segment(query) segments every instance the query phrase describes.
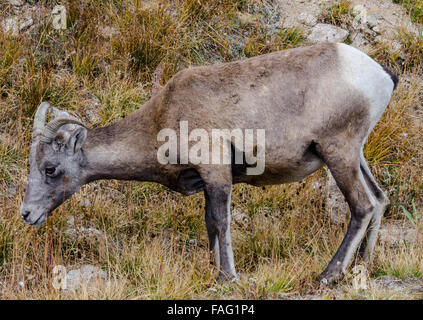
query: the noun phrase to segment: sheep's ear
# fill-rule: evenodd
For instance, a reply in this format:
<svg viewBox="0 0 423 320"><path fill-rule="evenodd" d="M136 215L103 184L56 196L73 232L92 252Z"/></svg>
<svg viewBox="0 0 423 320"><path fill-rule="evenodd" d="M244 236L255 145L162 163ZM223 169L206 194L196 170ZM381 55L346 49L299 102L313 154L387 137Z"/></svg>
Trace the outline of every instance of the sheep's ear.
<svg viewBox="0 0 423 320"><path fill-rule="evenodd" d="M66 148L69 152L73 154L76 153L81 150L81 149L85 142L87 135L87 129L83 127L79 127L78 129L72 131L66 144Z"/></svg>

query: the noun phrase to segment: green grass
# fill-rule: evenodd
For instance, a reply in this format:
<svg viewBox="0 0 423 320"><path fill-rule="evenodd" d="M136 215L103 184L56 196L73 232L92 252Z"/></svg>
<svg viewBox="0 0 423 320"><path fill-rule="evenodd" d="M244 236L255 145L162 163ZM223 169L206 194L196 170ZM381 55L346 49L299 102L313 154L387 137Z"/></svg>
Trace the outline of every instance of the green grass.
<svg viewBox="0 0 423 320"><path fill-rule="evenodd" d="M336 26L345 28L351 24L353 18L351 1L342 0L337 3L333 4L329 9L323 10L318 20L323 23L331 24Z"/></svg>
<svg viewBox="0 0 423 320"><path fill-rule="evenodd" d="M402 4L406 9L409 14L411 19L413 22L417 22L421 24L423 24L423 1L421 0L393 0L393 3Z"/></svg>

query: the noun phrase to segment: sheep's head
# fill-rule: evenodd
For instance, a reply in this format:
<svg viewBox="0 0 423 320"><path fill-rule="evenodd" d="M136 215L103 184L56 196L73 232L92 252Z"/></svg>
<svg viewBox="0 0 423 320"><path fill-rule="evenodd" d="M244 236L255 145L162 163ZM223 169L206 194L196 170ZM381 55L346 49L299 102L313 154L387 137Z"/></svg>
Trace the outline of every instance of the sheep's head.
<svg viewBox="0 0 423 320"><path fill-rule="evenodd" d="M30 171L24 199L20 211L26 223L35 226L41 226L46 220L48 215L81 187L85 183L84 170L86 160L82 148L87 135L87 130L80 121L65 112L52 107L44 102L38 108L34 118L33 137L29 158ZM48 110L56 117L45 126L45 122Z"/></svg>

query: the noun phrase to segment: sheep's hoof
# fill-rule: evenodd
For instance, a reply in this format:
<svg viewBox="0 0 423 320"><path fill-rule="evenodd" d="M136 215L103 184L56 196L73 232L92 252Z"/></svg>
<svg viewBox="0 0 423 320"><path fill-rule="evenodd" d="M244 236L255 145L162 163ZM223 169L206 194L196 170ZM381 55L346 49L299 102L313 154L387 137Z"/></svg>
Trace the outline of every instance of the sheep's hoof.
<svg viewBox="0 0 423 320"><path fill-rule="evenodd" d="M320 285L324 287L337 282L343 279L344 275L345 274L341 271L334 271L326 270L315 279L320 283Z"/></svg>

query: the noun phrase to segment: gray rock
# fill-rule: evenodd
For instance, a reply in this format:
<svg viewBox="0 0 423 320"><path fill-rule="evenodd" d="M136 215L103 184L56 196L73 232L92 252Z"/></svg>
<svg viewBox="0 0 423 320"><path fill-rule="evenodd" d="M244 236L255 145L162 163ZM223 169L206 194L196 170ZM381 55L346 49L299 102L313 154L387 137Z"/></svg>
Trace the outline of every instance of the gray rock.
<svg viewBox="0 0 423 320"><path fill-rule="evenodd" d="M382 18L382 16L376 13L373 13L369 14L366 8L362 5L356 5L353 9L353 14L355 17L353 25L354 29L355 27L356 29L358 24L366 24L372 29L380 24L379 23L379 22Z"/></svg>
<svg viewBox="0 0 423 320"><path fill-rule="evenodd" d="M85 115L89 123L97 123L101 122L101 117L98 112L102 109L100 101L96 95L90 93L89 95Z"/></svg>
<svg viewBox="0 0 423 320"><path fill-rule="evenodd" d="M364 5L359 4L355 6L354 5L352 12L353 15L358 19L362 18L360 17L365 17L367 14L367 10Z"/></svg>
<svg viewBox="0 0 423 320"><path fill-rule="evenodd" d="M17 194L17 190L15 186L9 186L7 189L7 194L8 192L9 196L15 196Z"/></svg>
<svg viewBox="0 0 423 320"><path fill-rule="evenodd" d="M69 228L65 230L65 233L69 235L73 238L75 239L79 236L81 236L87 238L93 238L97 240L104 236L103 232L97 229L89 227L88 228L82 227L79 227L75 228Z"/></svg>
<svg viewBox="0 0 423 320"><path fill-rule="evenodd" d="M397 223L392 222L388 223L382 223L379 234L380 236L380 241L385 244L389 246L398 246L406 243L408 244L413 243L417 243L419 240L419 233L417 229L410 226L404 223Z"/></svg>
<svg viewBox="0 0 423 320"><path fill-rule="evenodd" d="M74 269L68 272L65 277L66 285L63 289L66 290L77 290L83 286L87 286L88 288L93 287L96 282L104 282L106 279L106 274L101 268L91 265L85 265L78 269Z"/></svg>
<svg viewBox="0 0 423 320"><path fill-rule="evenodd" d="M242 25L249 25L253 24L257 21L257 17L256 16L249 13L240 12L236 14L239 20Z"/></svg>
<svg viewBox="0 0 423 320"><path fill-rule="evenodd" d="M322 186L320 182L319 181L315 181L313 184L313 188L314 190L318 190L321 189Z"/></svg>
<svg viewBox="0 0 423 320"><path fill-rule="evenodd" d="M107 26L103 26L99 28L99 33L105 38L110 38L119 34L119 33L120 32L113 27Z"/></svg>
<svg viewBox="0 0 423 320"><path fill-rule="evenodd" d="M299 14L297 18L298 22L307 26L313 27L314 26L317 24L317 17L311 14L304 12L303 12Z"/></svg>
<svg viewBox="0 0 423 320"><path fill-rule="evenodd" d="M353 9L352 13L354 17L354 19L352 23L352 28L355 30L359 30L362 26L366 24L367 20L367 9L362 5L356 5Z"/></svg>
<svg viewBox="0 0 423 320"><path fill-rule="evenodd" d="M363 51L365 51L365 47L369 44L368 40L362 34L358 32L355 32L351 34L350 37L352 41L351 45L354 47Z"/></svg>
<svg viewBox="0 0 423 320"><path fill-rule="evenodd" d="M33 25L34 23L33 19L30 17L24 18L26 19L21 19L16 16L14 16L4 20L1 22L1 26L3 30L3 32L8 33L9 33L13 36L17 36L19 32Z"/></svg>
<svg viewBox="0 0 423 320"><path fill-rule="evenodd" d="M1 25L4 32L5 33L11 33L12 36L16 36L18 34L19 28L18 21L18 17L14 16L16 17L11 17L6 19L2 21Z"/></svg>
<svg viewBox="0 0 423 320"><path fill-rule="evenodd" d="M354 30L360 30L361 26L360 22L355 19L354 19L352 23L351 28Z"/></svg>
<svg viewBox="0 0 423 320"><path fill-rule="evenodd" d="M378 25L373 28L371 29L378 34L382 34L385 30L384 27L380 26L382 25Z"/></svg>
<svg viewBox="0 0 423 320"><path fill-rule="evenodd" d="M70 236L74 239L79 238L77 237L94 238L96 241L105 236L103 232L97 229L90 227L86 228L82 226L77 226L75 227L74 217L72 216L66 220L67 227L65 230L65 234L69 235Z"/></svg>
<svg viewBox="0 0 423 320"><path fill-rule="evenodd" d="M396 291L405 291L410 294L417 293L423 293L423 282L421 278L405 277L407 278L401 279L396 277L390 276L383 276L377 279L372 280L372 287L376 288L385 289Z"/></svg>
<svg viewBox="0 0 423 320"><path fill-rule="evenodd" d="M331 43L343 42L348 38L349 32L341 28L328 24L317 24L312 30L311 34L306 38L313 43L324 42L333 42Z"/></svg>
<svg viewBox="0 0 423 320"><path fill-rule="evenodd" d="M19 7L24 5L24 0L9 0L10 5L14 6Z"/></svg>
<svg viewBox="0 0 423 320"><path fill-rule="evenodd" d="M27 28L33 25L34 23L33 19L31 18L29 18L25 20L20 23L19 27L19 31L22 31Z"/></svg>
<svg viewBox="0 0 423 320"><path fill-rule="evenodd" d="M80 201L80 205L83 207L89 207L91 206L91 202L87 199L83 199Z"/></svg>
<svg viewBox="0 0 423 320"><path fill-rule="evenodd" d="M247 226L249 223L249 217L245 214L236 209L232 210L232 215L233 221L242 226Z"/></svg>
<svg viewBox="0 0 423 320"><path fill-rule="evenodd" d="M378 26L379 22L382 18L379 14L374 13L366 16L366 21L367 25L371 28Z"/></svg>
<svg viewBox="0 0 423 320"><path fill-rule="evenodd" d="M402 44L400 42L396 41L392 41L391 43L392 47L392 51L395 52L401 52L402 50ZM404 59L406 57L404 56L400 56Z"/></svg>

